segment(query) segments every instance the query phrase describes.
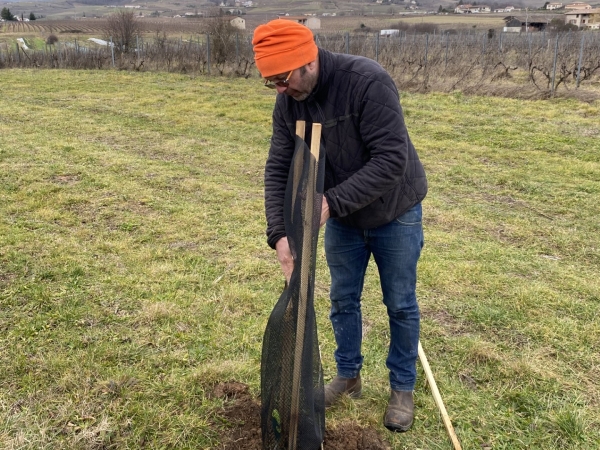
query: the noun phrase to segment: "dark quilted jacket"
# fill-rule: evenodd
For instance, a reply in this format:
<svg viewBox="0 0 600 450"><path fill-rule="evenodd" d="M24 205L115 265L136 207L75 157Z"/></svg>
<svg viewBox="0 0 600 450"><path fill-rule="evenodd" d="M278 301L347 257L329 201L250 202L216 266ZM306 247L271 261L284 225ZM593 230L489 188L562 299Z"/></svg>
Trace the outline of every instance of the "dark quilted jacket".
<svg viewBox="0 0 600 450"><path fill-rule="evenodd" d="M396 87L387 72L373 60L361 57L333 53L319 48L320 73L317 85L306 101L299 102L284 94L278 95L273 113L273 134L265 171L265 200L268 244L272 247L285 233L283 218L283 204L287 178L294 147L295 124L297 120L306 120L307 134L313 122L323 124L322 139L326 153L325 193L330 209L331 216L348 225L364 229L374 228L388 223L422 200L427 192L427 182L424 170L406 129Z"/></svg>

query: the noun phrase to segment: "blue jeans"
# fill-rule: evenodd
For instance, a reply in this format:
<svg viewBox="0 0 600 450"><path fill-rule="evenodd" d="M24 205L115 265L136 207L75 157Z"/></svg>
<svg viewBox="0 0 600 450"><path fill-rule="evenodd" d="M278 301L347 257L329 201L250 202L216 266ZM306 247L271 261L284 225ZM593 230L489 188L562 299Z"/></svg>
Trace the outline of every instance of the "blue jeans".
<svg viewBox="0 0 600 450"><path fill-rule="evenodd" d="M338 377L355 378L362 368L363 358L361 353L362 333L361 298L367 266L372 253L378 268L384 303L389 317L390 331L390 344L386 364L390 373L390 385L393 390L409 391L414 389L420 325L420 314L415 292L417 263L423 246L422 208L420 203L388 224L376 228L365 230L347 226L334 219L328 219L325 232L325 244L326 256L331 275L331 312L330 316L337 345L335 356Z"/></svg>

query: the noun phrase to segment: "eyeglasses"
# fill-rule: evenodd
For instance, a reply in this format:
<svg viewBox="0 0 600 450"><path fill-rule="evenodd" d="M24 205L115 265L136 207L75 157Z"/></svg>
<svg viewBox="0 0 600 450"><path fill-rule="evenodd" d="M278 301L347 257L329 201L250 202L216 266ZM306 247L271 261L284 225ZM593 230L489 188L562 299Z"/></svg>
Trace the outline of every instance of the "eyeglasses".
<svg viewBox="0 0 600 450"><path fill-rule="evenodd" d="M277 86L282 87L287 87L289 84L289 80L294 70L291 70L288 74L286 78L283 80L271 80L265 79L265 81L264 86L271 89L275 89Z"/></svg>

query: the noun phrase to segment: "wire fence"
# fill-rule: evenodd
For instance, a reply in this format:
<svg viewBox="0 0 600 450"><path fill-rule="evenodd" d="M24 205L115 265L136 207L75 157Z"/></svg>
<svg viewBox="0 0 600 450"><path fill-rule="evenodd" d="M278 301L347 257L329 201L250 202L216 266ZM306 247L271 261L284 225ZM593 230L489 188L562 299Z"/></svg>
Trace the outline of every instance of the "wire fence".
<svg viewBox="0 0 600 450"><path fill-rule="evenodd" d="M553 96L558 89L577 89L584 83L591 85L600 82L600 33L547 32L525 33L499 33L492 30L484 33L452 34L407 34L403 32L390 36L351 35L347 33L342 35L315 35L318 45L336 52L356 54L374 59L390 72L400 87L405 90L441 90L445 91L464 90L480 92L489 91L494 86L498 89L526 85L545 95Z"/></svg>
<svg viewBox="0 0 600 450"><path fill-rule="evenodd" d="M122 46L111 40L99 44L85 40L62 41L39 49L25 49L23 43L18 42L12 47L0 44L0 69L12 67L27 68L94 69L149 70L187 73L250 76L254 65L250 36L237 33L229 36L224 40L219 36L203 35L199 34L175 39L158 34L153 38L135 37L135 47L125 51L121 50Z"/></svg>
<svg viewBox="0 0 600 450"><path fill-rule="evenodd" d="M507 33L490 30L484 33L442 34L411 34L401 31L394 35L335 33L317 33L314 38L318 46L331 51L364 56L378 61L394 78L400 89L412 91L460 91L494 93L499 90L526 87L542 96L553 96L559 91L577 90L581 87L594 86L600 82L600 32L555 32ZM100 46L85 40L65 41L39 49L26 49L22 41L12 46L0 45L0 67L148 70L217 75L259 76L254 64L250 34L236 33L220 35L199 34L172 39L158 33L152 38L135 37L135 47L126 52L116 43L110 42Z"/></svg>

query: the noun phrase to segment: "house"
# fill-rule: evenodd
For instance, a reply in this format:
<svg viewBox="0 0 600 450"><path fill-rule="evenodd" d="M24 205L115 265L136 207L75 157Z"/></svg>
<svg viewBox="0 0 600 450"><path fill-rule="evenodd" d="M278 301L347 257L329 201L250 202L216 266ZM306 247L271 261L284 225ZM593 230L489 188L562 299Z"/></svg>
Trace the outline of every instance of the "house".
<svg viewBox="0 0 600 450"><path fill-rule="evenodd" d="M563 3L547 3L546 5L546 9L549 10L554 10L559 9L563 7Z"/></svg>
<svg viewBox="0 0 600 450"><path fill-rule="evenodd" d="M592 9L591 5L581 2L577 2L565 5L565 9L574 10L587 10Z"/></svg>
<svg viewBox="0 0 600 450"><path fill-rule="evenodd" d="M473 6L469 4L462 4L464 5L459 5L455 8L454 12L457 14L462 14L471 13L470 8Z"/></svg>
<svg viewBox="0 0 600 450"><path fill-rule="evenodd" d="M587 9L583 10L579 10L569 11L565 12L565 23L575 25L580 28L595 29L600 29L600 9Z"/></svg>
<svg viewBox="0 0 600 450"><path fill-rule="evenodd" d="M491 13L491 7L484 5L477 5L463 4L456 7L454 12L458 14L487 13Z"/></svg>
<svg viewBox="0 0 600 450"><path fill-rule="evenodd" d="M527 15L525 16L508 16L503 19L505 22L504 32L515 32L519 33L524 32L529 32L544 31L547 27L551 20L551 15Z"/></svg>
<svg viewBox="0 0 600 450"><path fill-rule="evenodd" d="M291 20L301 24L312 30L316 30L321 28L321 21L318 17L296 16L291 16L279 15L278 18L281 19Z"/></svg>
<svg viewBox="0 0 600 450"><path fill-rule="evenodd" d="M316 30L321 28L321 20L316 17L309 17L306 22L306 26L310 29L312 30Z"/></svg>

